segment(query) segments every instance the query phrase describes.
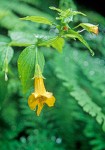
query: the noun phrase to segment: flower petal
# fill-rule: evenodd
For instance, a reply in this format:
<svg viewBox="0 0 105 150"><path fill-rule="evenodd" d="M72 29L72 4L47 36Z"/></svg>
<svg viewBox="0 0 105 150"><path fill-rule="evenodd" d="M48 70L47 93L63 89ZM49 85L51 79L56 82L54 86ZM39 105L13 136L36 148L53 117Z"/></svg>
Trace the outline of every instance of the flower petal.
<svg viewBox="0 0 105 150"><path fill-rule="evenodd" d="M50 107L54 105L55 101L55 97L54 96L50 96L52 97L46 99L45 103Z"/></svg>
<svg viewBox="0 0 105 150"><path fill-rule="evenodd" d="M52 97L52 93L51 92L47 92L42 95L47 98L51 98Z"/></svg>
<svg viewBox="0 0 105 150"><path fill-rule="evenodd" d="M41 78L36 77L35 80L35 92L37 95L41 95L47 92L46 91L44 84L43 78L39 77Z"/></svg>
<svg viewBox="0 0 105 150"><path fill-rule="evenodd" d="M44 105L43 103L38 103L37 116L39 116Z"/></svg>
<svg viewBox="0 0 105 150"><path fill-rule="evenodd" d="M30 108L30 109L34 110L38 104L38 102L35 97L34 93L33 93L29 96L28 100L28 104Z"/></svg>

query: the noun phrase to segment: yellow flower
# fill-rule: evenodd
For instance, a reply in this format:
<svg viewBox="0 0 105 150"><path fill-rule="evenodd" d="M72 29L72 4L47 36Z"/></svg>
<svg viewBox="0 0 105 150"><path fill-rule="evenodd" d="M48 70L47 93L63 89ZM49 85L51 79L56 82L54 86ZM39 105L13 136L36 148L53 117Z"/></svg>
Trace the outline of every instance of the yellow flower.
<svg viewBox="0 0 105 150"><path fill-rule="evenodd" d="M35 92L34 92L29 96L28 100L28 104L30 108L30 109L35 110L36 108L36 106L38 106L37 111L37 116L39 116L42 109L44 105L45 104L46 104L50 107L54 105L55 101L55 98L52 94L52 93L46 91L43 80L43 78L39 77L35 77Z"/></svg>
<svg viewBox="0 0 105 150"><path fill-rule="evenodd" d="M90 28L90 32L92 32L96 34L98 34L98 26L93 26Z"/></svg>
<svg viewBox="0 0 105 150"><path fill-rule="evenodd" d="M98 27L99 26L88 23L81 23L80 26L81 26L85 29L90 32L93 32L94 34L98 34Z"/></svg>
<svg viewBox="0 0 105 150"><path fill-rule="evenodd" d="M89 32L93 32L94 34L98 34L98 27L99 26L88 23L80 23L79 25L74 28L78 28L80 25L82 27Z"/></svg>

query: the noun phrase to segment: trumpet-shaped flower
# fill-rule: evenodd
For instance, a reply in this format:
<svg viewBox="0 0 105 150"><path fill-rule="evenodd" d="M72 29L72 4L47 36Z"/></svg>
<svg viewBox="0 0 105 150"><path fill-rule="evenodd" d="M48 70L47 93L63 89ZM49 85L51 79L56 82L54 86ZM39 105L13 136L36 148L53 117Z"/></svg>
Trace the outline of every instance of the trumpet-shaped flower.
<svg viewBox="0 0 105 150"><path fill-rule="evenodd" d="M94 34L98 34L98 26L93 26L90 28L90 32L93 32Z"/></svg>
<svg viewBox="0 0 105 150"><path fill-rule="evenodd" d="M80 26L81 26L85 29L90 32L93 32L94 34L98 34L98 27L99 26L88 23L81 23Z"/></svg>
<svg viewBox="0 0 105 150"><path fill-rule="evenodd" d="M52 93L46 91L43 80L43 78L39 77L35 77L35 91L29 96L28 100L28 104L30 108L30 109L35 110L36 108L36 106L38 106L37 111L37 116L39 116L44 105L45 104L46 104L50 107L54 105L55 101L55 98L52 94Z"/></svg>
<svg viewBox="0 0 105 150"><path fill-rule="evenodd" d="M98 34L98 27L99 26L88 23L80 23L79 25L74 28L78 28L80 25L82 27L89 32L93 32L94 34Z"/></svg>

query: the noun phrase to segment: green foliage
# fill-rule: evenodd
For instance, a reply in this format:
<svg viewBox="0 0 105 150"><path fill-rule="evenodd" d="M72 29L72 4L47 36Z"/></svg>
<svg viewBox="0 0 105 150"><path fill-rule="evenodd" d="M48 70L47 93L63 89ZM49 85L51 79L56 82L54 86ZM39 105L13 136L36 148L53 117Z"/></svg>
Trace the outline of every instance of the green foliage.
<svg viewBox="0 0 105 150"><path fill-rule="evenodd" d="M8 64L10 61L13 56L13 49L6 44L8 43L0 43L0 65L1 69L3 65L3 69L5 69L5 65L9 65ZM6 62L7 64L5 64Z"/></svg>
<svg viewBox="0 0 105 150"><path fill-rule="evenodd" d="M5 80L8 80L7 76L8 70L8 65L11 60L13 56L13 51L12 47L8 46L7 43L2 43L1 41L0 46L0 71L4 71L5 73Z"/></svg>
<svg viewBox="0 0 105 150"><path fill-rule="evenodd" d="M60 9L54 7L50 7L50 9L55 10L59 12L58 15L61 16L56 18L57 20L61 20L63 24L64 23L68 23L72 21L73 21L73 16L77 15L81 15L86 16L84 13L76 11L72 11L71 9L64 10L64 11Z"/></svg>
<svg viewBox="0 0 105 150"><path fill-rule="evenodd" d="M8 75L9 81L4 81L5 72L0 72L0 150L12 150L16 149L23 150L44 150L42 149L51 150L90 150L105 150L105 100L105 80L104 76L105 72L105 38L103 32L104 32L105 18L95 12L93 12L86 10L85 14L88 16L86 22L91 22L100 26L102 31L98 36L88 33L82 33L81 36L83 36L95 52L95 56L91 57L86 51L85 45L81 39L79 32L75 34L69 33L70 37L64 47L64 32L66 36L68 31L63 31L62 36L58 37L58 30L61 31L65 25L61 28L55 23L57 26L53 33L49 33L49 26L42 24L36 24L30 21L22 21L20 18L27 16L42 16L47 18L52 21L53 21L54 12L49 10L47 6L53 5L58 8L58 4L63 10L71 8L78 8L73 1L65 0L56 1L46 1L46 8L44 4L44 0L2 0L0 2L0 42L2 42L0 45L0 71L3 70L6 53L8 51L8 69L9 73ZM27 101L30 91L33 86L33 82L32 78L34 77L35 69L36 54L34 44L38 44L39 47L37 55L37 61L43 73L44 61L43 53L46 61L44 72L46 89L53 92L56 99L55 107L51 108L45 107L40 116L41 117L36 117L35 112L31 112L28 106ZM79 19L69 23L71 23L69 31L73 29L72 27L77 25L85 20L85 15L77 18ZM22 66L18 66L19 72L24 89L28 92L23 96L20 80L18 79L17 64L17 59ZM61 51L63 46L63 52L59 54L51 48L56 46L56 49ZM78 40L81 40L83 44L81 44ZM30 73L29 67L33 71ZM56 36L55 34L55 30L57 30ZM78 39L75 41L72 39ZM14 56L13 53L13 48L14 50Z"/></svg>
<svg viewBox="0 0 105 150"><path fill-rule="evenodd" d="M8 12L3 10L2 8L0 11L0 19L1 19L8 14Z"/></svg>
<svg viewBox="0 0 105 150"><path fill-rule="evenodd" d="M105 106L104 99L104 95L102 94L103 92L104 91L100 90L100 87L103 87L103 83L105 83L104 78L103 78L100 76L104 70L105 68L103 64L98 62L103 60L95 58L93 60L87 53L83 54L81 51L81 53L69 46L64 48L66 49L65 50L61 57L56 56L55 62L56 62L56 72L57 76L62 80L62 86L64 86L67 90L72 98L74 98L83 109L84 111L93 117L95 117L96 121L100 124L101 124L103 131L105 130L105 114L104 104ZM93 147L97 147L96 148L101 150L102 147L105 147L105 146L104 142L102 142L104 138L103 133L102 135L103 137L99 136L101 137L97 139L98 135L95 134L99 131L100 132L102 132L99 128L95 130L96 123L90 125L90 119L88 120L87 118L87 124L89 125L94 127L94 130L92 127L91 131L87 131L86 133L86 136L90 138L95 138L95 140L90 140L94 142L90 142ZM60 69L59 67L59 63L61 67ZM97 64L97 65L95 68L94 66ZM69 49L71 50L69 53ZM86 130L87 130L87 126L86 128ZM65 77L66 74L66 79ZM85 66L85 70L84 68ZM92 130L92 134L91 132Z"/></svg>
<svg viewBox="0 0 105 150"><path fill-rule="evenodd" d="M4 73L0 73L0 104L1 106L6 96L7 88L7 82L5 82L4 77Z"/></svg>
<svg viewBox="0 0 105 150"><path fill-rule="evenodd" d="M60 22L57 26L55 23L53 23L46 18L38 16L28 16L20 19L25 20L29 20L33 22L41 23L50 25L54 25L54 26L58 31L58 36L54 38L49 39L47 42L45 41L44 45L49 46L51 46L61 52L62 50L63 44L64 46L64 42L63 38L66 37L66 34L73 34L70 36L68 36L69 38L74 37L79 39L80 41L81 42L89 49L93 57L94 53L91 48L90 48L88 44L79 33L79 31L73 31L75 30L70 28L72 27L68 24L72 21L73 21L73 17L76 15L80 14L81 15L86 16L85 14L77 11L72 11L71 9L63 10L60 9L55 7L49 7L50 9L55 10L58 12L59 17L56 17L56 20L60 20ZM92 31L93 27L95 27L95 25L91 25L91 26L88 25L90 29L89 31L94 33L97 34L97 33ZM38 44L41 45L39 46L43 45L43 42ZM78 25L76 28L79 26L80 26L82 25Z"/></svg>
<svg viewBox="0 0 105 150"><path fill-rule="evenodd" d="M55 41L51 43L51 46L56 49L60 52L62 52L62 49L64 45L64 39L60 37L57 37Z"/></svg>
<svg viewBox="0 0 105 150"><path fill-rule="evenodd" d="M19 31L21 32L17 31L18 32L14 31L10 31L9 34L10 37L12 41L11 41L9 45L16 46L21 46L19 47L25 46L25 47L36 43L36 40L34 35L27 32L25 32Z"/></svg>
<svg viewBox="0 0 105 150"><path fill-rule="evenodd" d="M67 8L66 9L68 8L72 8L73 10L77 10L77 6L75 4L74 0L69 1L69 0L64 1L66 0L60 0L59 2L59 6L62 10L63 9Z"/></svg>
<svg viewBox="0 0 105 150"><path fill-rule="evenodd" d="M100 107L93 102L92 101L88 95L87 95L85 91L79 88L76 89L74 89L73 92L70 92L71 96L72 96L76 99L74 100L77 100L79 105L84 108L83 109L83 110L90 114L92 117L96 117L96 121L100 124L102 124L102 127L105 132L105 116L102 112L102 111L101 107Z"/></svg>
<svg viewBox="0 0 105 150"><path fill-rule="evenodd" d="M36 51L37 47L33 45L32 45L28 47L23 50L19 57L18 62L18 66L19 76L21 80L23 88L23 91L26 93L30 88L31 87L33 86L33 80L35 76L40 75L38 71L40 71L37 69L41 69L41 72L43 72L45 62L44 57L41 51L39 50L38 49L36 54ZM38 64L40 68L37 68L37 66Z"/></svg>
<svg viewBox="0 0 105 150"><path fill-rule="evenodd" d="M80 65L82 65L83 59L82 55L77 54L79 55L78 56L75 60L74 55L76 53L74 50L74 54L72 51L68 56L68 57L67 56L67 50L66 49L68 49L69 48L66 48L65 51L65 53L60 59L60 61L58 57L57 60L55 62L58 64L62 62L62 66L61 70L57 70L58 73L57 73L60 78L64 80L64 85L68 87L70 90L70 95L74 97L75 99L76 100L77 100L79 105L83 107L83 110L89 113L92 117L96 117L97 122L102 125L103 131L105 128L105 116L103 112L102 114L102 110L101 107L97 105L97 104L93 102L95 101L92 101L90 94L85 89L81 87L81 82L79 87L78 85L78 79L76 73L77 75L76 71L77 69L75 65L73 66L65 64L68 62L64 61L63 61L66 57L68 58L68 60L70 59L70 63L71 61L75 61L76 65L77 64ZM96 80L94 75L94 86L97 82L97 79ZM85 75L89 78L91 76L86 73ZM71 79L72 79L70 82L71 71L72 71L72 75ZM101 85L100 86L102 85L104 81L104 79L102 79L103 81L101 81ZM104 98L104 94L103 96L100 92L100 97L101 95L103 99ZM91 67L87 69L93 69L92 66L93 65L90 65ZM99 87L97 86L94 87L97 89L99 89ZM66 71L67 69L70 70L70 72ZM66 73L66 78L64 77L65 75ZM96 77L96 78L98 77L98 73ZM93 62L90 63L93 64L94 60ZM84 66L82 69L84 70ZM73 68L73 71L71 69ZM85 58L84 61L85 63ZM103 69L104 71L104 66ZM81 61L82 59L82 63ZM86 59L86 56L85 57ZM81 66L80 67L81 69ZM89 70L88 71L89 73ZM94 71L93 72L94 74Z"/></svg>
<svg viewBox="0 0 105 150"><path fill-rule="evenodd" d="M20 19L25 20L30 20L30 21L44 24L52 25L51 21L50 21L46 18L38 16L28 16Z"/></svg>
<svg viewBox="0 0 105 150"><path fill-rule="evenodd" d="M23 91L26 92L32 85L32 80L33 82L32 78L34 77L35 67L35 55L36 57L35 52L35 48L37 47L33 46L28 46L30 47L25 48L20 55L18 61L18 68L19 74L23 87Z"/></svg>
<svg viewBox="0 0 105 150"><path fill-rule="evenodd" d="M64 39L60 37L57 36L53 38L40 43L39 42L39 46L45 46L50 47L51 46L57 50L58 52L62 52L62 51L64 44Z"/></svg>
<svg viewBox="0 0 105 150"><path fill-rule="evenodd" d="M76 38L84 44L89 50L92 56L94 56L94 53L88 44L81 35L76 32L72 30L69 30L69 34L65 35L67 37Z"/></svg>

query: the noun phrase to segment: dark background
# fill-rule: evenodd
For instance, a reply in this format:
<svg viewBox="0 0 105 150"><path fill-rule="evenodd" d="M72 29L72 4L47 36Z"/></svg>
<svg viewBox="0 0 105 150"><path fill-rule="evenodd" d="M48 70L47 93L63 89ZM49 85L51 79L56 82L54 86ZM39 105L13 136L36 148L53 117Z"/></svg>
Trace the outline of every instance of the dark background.
<svg viewBox="0 0 105 150"><path fill-rule="evenodd" d="M101 0L96 0L98 1L92 0L75 0L75 1L79 6L84 7L87 9L88 9L99 12L101 14L104 16L105 16L105 1Z"/></svg>

